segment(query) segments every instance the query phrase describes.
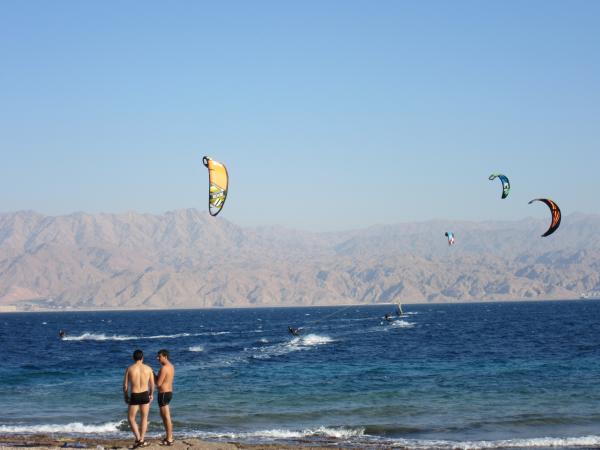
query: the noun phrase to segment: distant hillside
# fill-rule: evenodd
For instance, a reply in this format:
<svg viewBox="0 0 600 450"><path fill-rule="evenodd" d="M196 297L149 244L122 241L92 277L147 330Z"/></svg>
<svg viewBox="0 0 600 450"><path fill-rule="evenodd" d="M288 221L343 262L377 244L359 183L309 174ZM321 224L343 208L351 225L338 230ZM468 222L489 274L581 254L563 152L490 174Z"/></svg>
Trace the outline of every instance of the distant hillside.
<svg viewBox="0 0 600 450"><path fill-rule="evenodd" d="M125 214L74 214L52 218L32 212L0 213L0 308L36 309L218 307L392 302L420 302L579 298L583 294L600 297L600 216L574 214L563 218L563 225L554 235L544 238L539 237L548 225L546 221L529 219L513 222L452 222L436 221L370 227L363 230L334 233L311 233L275 227L243 228L198 210L180 210L158 215L129 213ZM455 232L458 244L449 248L443 233L449 229Z"/></svg>

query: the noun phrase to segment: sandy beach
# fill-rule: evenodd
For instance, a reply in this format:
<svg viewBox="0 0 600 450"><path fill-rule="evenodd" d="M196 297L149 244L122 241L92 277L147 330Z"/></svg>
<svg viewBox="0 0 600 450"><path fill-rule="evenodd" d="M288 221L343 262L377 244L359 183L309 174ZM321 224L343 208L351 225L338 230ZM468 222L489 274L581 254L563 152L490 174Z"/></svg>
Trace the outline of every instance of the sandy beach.
<svg viewBox="0 0 600 450"><path fill-rule="evenodd" d="M77 448L85 448L101 450L108 449L129 449L132 445L132 440L91 438L87 437L79 438L68 436L60 436L40 434L30 435L0 435L0 449L20 449L24 448L48 450L52 449ZM155 450L170 448L177 450L231 450L242 449L265 450L289 450L309 447L315 450L324 449L328 447L320 447L297 445L265 444L255 445L232 442L223 443L219 442L209 442L193 438L175 439L173 446L168 447L160 445L160 439L146 439L150 444L146 449ZM336 444L335 449L344 449Z"/></svg>

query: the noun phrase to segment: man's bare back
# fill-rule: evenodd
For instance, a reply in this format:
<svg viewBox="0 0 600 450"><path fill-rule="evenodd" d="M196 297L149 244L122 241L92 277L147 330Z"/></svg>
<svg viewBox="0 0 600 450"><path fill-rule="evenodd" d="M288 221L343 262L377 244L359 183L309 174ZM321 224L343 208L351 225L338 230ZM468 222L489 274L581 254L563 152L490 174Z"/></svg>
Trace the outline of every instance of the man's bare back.
<svg viewBox="0 0 600 450"><path fill-rule="evenodd" d="M141 393L149 390L149 385L153 385L153 371L151 367L145 364L136 362L128 367L125 374L126 382L128 381L131 386L131 393Z"/></svg>

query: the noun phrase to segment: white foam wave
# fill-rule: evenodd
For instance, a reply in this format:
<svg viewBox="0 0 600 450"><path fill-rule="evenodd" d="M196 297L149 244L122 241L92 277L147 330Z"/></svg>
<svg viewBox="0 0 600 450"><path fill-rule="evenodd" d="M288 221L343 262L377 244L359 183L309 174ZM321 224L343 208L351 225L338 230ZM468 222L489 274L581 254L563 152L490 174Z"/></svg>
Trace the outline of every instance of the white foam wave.
<svg viewBox="0 0 600 450"><path fill-rule="evenodd" d="M169 335L138 336L120 335L107 335L103 333L84 332L83 334L76 336L67 336L62 339L64 341L119 341L138 340L171 339L181 338L182 337L197 336L200 334L180 333Z"/></svg>
<svg viewBox="0 0 600 450"><path fill-rule="evenodd" d="M269 340L266 338L262 338L258 340L260 341L258 342L265 343L269 343Z"/></svg>
<svg viewBox="0 0 600 450"><path fill-rule="evenodd" d="M412 440L402 439L394 440L393 447L399 447L411 449L431 449L448 450L452 449L469 450L499 449L504 448L550 448L554 447L567 448L581 447L586 448L600 446L600 436L594 435L589 436L571 437L564 438L548 437L524 439L516 439L485 441L457 441L435 440Z"/></svg>
<svg viewBox="0 0 600 450"><path fill-rule="evenodd" d="M109 433L119 432L119 428L120 422L108 422L103 424L95 425L84 424L79 422L73 422L75 423L63 424L52 424L30 425L0 425L0 433L5 433L9 434L16 433L75 433L86 434Z"/></svg>
<svg viewBox="0 0 600 450"><path fill-rule="evenodd" d="M328 336L321 336L313 334L310 334L305 336L295 337L289 341L287 341L269 346L261 347L253 347L247 350L253 352L252 358L259 359L269 359L273 357L280 356L296 351L303 350L307 350L313 347L334 342L333 339Z"/></svg>
<svg viewBox="0 0 600 450"><path fill-rule="evenodd" d="M414 327L414 323L409 322L402 320L396 320L389 325L393 327L406 328L410 328Z"/></svg>
<svg viewBox="0 0 600 450"><path fill-rule="evenodd" d="M47 322L42 322L43 325L47 325Z"/></svg>
<svg viewBox="0 0 600 450"><path fill-rule="evenodd" d="M323 436L334 437L340 439L344 439L348 438L353 437L363 436L365 429L363 428L352 429L342 428L335 428L321 427L315 430L313 434L319 436Z"/></svg>
<svg viewBox="0 0 600 450"><path fill-rule="evenodd" d="M312 346L326 344L334 341L328 336L321 336L313 334L311 334L298 338L302 345Z"/></svg>
<svg viewBox="0 0 600 450"><path fill-rule="evenodd" d="M385 330L389 329L388 328L388 327L399 328L411 328L415 326L415 324L411 322L408 322L404 320L400 319L401 320L395 320L392 322L380 322L381 325L388 325L383 329Z"/></svg>
<svg viewBox="0 0 600 450"><path fill-rule="evenodd" d="M197 345L195 346L190 346L188 349L188 351L193 352L202 352L204 351L204 347L201 345Z"/></svg>
<svg viewBox="0 0 600 450"><path fill-rule="evenodd" d="M259 431L235 433L215 433L207 432L199 434L201 437L211 439L232 439L236 440L253 439L279 440L290 439L300 439L312 437L326 437L340 439L346 439L354 437L359 437L364 435L364 428L355 429L347 428L340 428L320 427L315 429L293 430L281 429L259 430Z"/></svg>

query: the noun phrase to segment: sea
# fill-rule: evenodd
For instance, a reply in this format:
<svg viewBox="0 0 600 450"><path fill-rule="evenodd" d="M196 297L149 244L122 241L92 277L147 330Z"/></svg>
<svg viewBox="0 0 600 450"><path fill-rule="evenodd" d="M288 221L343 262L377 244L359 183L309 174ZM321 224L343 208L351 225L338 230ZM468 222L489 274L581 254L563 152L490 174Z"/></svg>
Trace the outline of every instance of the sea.
<svg viewBox="0 0 600 450"><path fill-rule="evenodd" d="M157 370L156 351L167 349L176 368L174 395L171 407L176 439L195 437L211 441L361 448L451 449L541 449L600 448L600 300L403 305L404 315L387 322L383 315L395 312L394 305L285 308L94 312L0 313L0 378L1 382L0 435L39 433L108 438L133 438L126 421L126 407L122 395L123 372L132 361L133 350L142 349L147 363ZM149 437L164 435L156 401L151 407ZM298 337L289 333L287 327L302 328ZM66 338L61 340L57 332L66 330Z"/></svg>

